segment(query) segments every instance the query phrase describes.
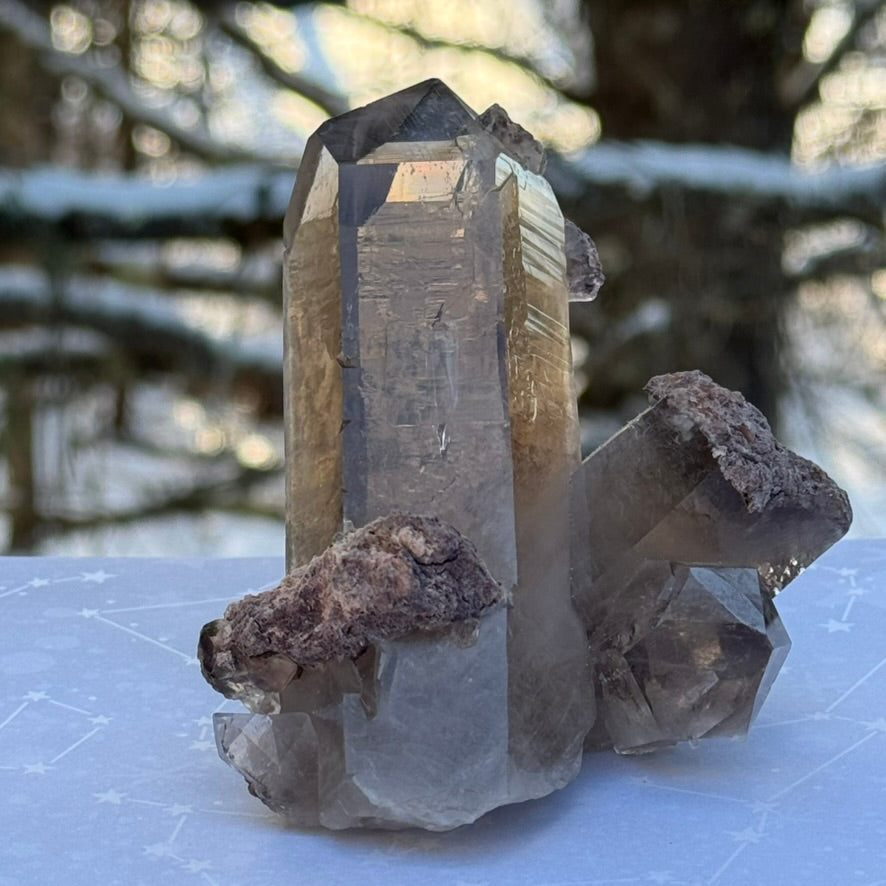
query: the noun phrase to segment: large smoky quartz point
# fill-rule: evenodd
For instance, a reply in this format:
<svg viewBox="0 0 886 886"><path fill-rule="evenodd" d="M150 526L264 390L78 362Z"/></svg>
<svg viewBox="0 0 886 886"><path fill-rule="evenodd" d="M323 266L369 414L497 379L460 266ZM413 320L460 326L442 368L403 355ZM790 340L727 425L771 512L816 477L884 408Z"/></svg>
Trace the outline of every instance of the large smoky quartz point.
<svg viewBox="0 0 886 886"><path fill-rule="evenodd" d="M323 680L322 703L301 701L300 713L264 713L246 729L227 716L220 734L222 753L247 775L257 793L298 820L315 819L333 828L369 823L397 826L453 827L495 806L541 796L565 785L577 774L595 703L583 627L570 597L568 484L580 461L577 413L572 384L564 219L548 184L538 173L541 148L497 109L482 120L440 81L431 80L324 123L309 140L285 223L287 562L295 570L326 550L344 526L360 527L392 513L434 514L470 539L494 579L511 601L506 609L482 618L475 645L466 646L460 634L435 646L427 637L386 640L374 645L372 704L366 701L369 666L358 659ZM316 747L317 809L305 813L297 801L271 800L289 790L276 782L288 771L303 772L307 747ZM291 748L298 760L268 782L267 747ZM428 781L431 768L439 774L433 795L417 793L404 800L404 785ZM259 731L262 751L244 751ZM483 662L472 680L469 658Z"/></svg>

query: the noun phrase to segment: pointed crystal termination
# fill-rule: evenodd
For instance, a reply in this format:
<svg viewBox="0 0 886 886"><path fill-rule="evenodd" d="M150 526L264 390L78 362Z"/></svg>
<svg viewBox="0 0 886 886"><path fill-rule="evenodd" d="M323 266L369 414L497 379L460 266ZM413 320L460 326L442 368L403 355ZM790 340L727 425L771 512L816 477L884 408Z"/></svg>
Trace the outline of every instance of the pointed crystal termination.
<svg viewBox="0 0 886 886"><path fill-rule="evenodd" d="M785 449L773 437L764 416L738 394L719 387L699 371L656 377L646 387L654 404L588 458L576 476L572 495L574 542L574 594L588 630L595 666L600 717L588 742L593 746L613 745L621 753L641 752L681 740L746 732L788 651L789 642L771 600L775 593L846 532L852 518L847 496L818 467Z"/></svg>
<svg viewBox="0 0 886 886"><path fill-rule="evenodd" d="M352 725L362 698L353 673L324 676L315 708L302 700L241 730L222 729L222 747L278 747L294 748L293 771L303 772L307 752L296 737L314 734L320 794L276 805L297 821L313 820L335 827L362 825L452 827L474 819L495 806L543 795L568 783L578 773L584 737L595 715L584 629L571 601L567 545L569 479L579 465L578 423L572 384L563 217L546 181L520 162L537 163L536 149L495 110L482 122L441 81L431 80L325 123L308 143L285 224L287 564L294 569L327 548L344 525L364 526L377 517L400 511L438 515L473 541L494 578L512 598L505 614L484 617L476 649L484 656L483 692L488 712L503 711L500 725L481 718L495 742L479 741L471 724L452 722L475 703L452 698L468 683L438 684L439 674L455 680L466 654L461 642L444 643L424 664L407 638L374 645L379 684L371 724ZM262 763L253 774L248 752L235 762L261 797L286 795L287 766ZM377 746L385 729L395 729L397 711L416 727L409 779L395 769L402 754ZM404 799L403 783L424 784L444 771L431 801L426 791ZM419 704L424 721L402 712L423 693L437 701ZM452 774L456 767L473 774L475 788ZM313 717L311 729L291 717L297 713Z"/></svg>

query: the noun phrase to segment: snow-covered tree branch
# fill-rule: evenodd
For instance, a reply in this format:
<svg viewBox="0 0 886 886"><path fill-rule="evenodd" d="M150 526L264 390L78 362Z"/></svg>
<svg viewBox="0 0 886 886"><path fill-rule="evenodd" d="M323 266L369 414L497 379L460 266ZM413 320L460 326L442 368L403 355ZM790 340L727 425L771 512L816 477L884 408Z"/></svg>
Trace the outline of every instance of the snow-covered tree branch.
<svg viewBox="0 0 886 886"><path fill-rule="evenodd" d="M289 200L294 180L293 170L274 170L254 165L230 166L170 185L156 185L135 176L111 176L50 168L27 170L0 170L0 230L6 238L28 237L49 225L60 225L70 237L139 237L216 235L261 221L277 227ZM618 189L621 203L641 203L658 194L677 189L689 194L708 194L782 212L792 224L837 215L854 217L876 226L883 226L886 201L886 167L834 168L816 173L802 172L783 157L738 148L694 145L677 146L660 143L602 143L569 158L552 157L548 174L559 196L572 203L592 196L595 188Z"/></svg>
<svg viewBox="0 0 886 886"><path fill-rule="evenodd" d="M234 375L252 375L271 391L278 392L281 386L282 339L277 335L253 339L233 339L212 335L186 319L173 301L142 287L130 286L98 277L71 276L60 283L61 292L53 292L44 274L30 267L0 266L0 327L43 326L72 326L102 334L117 347L136 356L150 356L164 365L193 378L208 378L223 370Z"/></svg>

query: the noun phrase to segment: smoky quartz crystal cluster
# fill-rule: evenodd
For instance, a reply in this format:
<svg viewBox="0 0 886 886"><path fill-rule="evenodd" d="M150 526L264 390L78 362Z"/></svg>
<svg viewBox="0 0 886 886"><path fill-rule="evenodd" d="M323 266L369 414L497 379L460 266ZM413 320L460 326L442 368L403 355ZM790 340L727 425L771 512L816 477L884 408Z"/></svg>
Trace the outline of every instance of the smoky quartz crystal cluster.
<svg viewBox="0 0 886 886"><path fill-rule="evenodd" d="M745 733L787 653L789 641L773 604L773 595L846 531L852 516L846 496L819 468L779 446L758 410L697 371L657 377L648 384L651 407L582 463L570 358L569 300L593 298L604 279L592 240L564 219L543 173L542 147L496 105L478 117L440 81L431 80L326 122L309 140L285 223L285 360L287 479L287 576L277 588L234 603L201 633L199 655L205 677L220 693L243 701L250 711L214 715L219 755L244 776L253 794L295 823L313 826L449 829L472 821L495 807L546 795L572 781L589 747L636 754L684 740Z"/></svg>

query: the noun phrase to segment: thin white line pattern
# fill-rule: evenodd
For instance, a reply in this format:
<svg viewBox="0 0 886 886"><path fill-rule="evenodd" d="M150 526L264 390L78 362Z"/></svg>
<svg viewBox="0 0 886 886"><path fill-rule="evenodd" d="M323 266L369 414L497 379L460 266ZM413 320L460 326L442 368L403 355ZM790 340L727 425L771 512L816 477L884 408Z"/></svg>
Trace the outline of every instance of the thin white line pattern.
<svg viewBox="0 0 886 886"><path fill-rule="evenodd" d="M211 713L218 698L200 678L195 651L200 625L234 598L272 586L280 576L275 561L264 560L266 580L255 586L233 579L230 592L221 594L206 569L195 570L190 588L173 562L117 561L119 568L93 568L94 561L10 560L0 561L0 782L7 793L27 798L28 813L14 823L42 817L32 808L44 802L49 812L58 797L73 798L79 808L68 834L72 842L67 855L95 853L92 864L72 865L69 882L123 882L119 874L97 874L103 858L99 849L117 823L139 834L140 841L125 841L130 864L141 872L124 880L138 883L153 863L174 869L163 875L218 886L219 868L205 848L206 825L196 830L193 822L271 819L273 815L237 789L232 805L194 789L194 780L211 773L213 785L227 773L214 752ZM15 841L13 816L3 807L0 822L6 840ZM199 699L193 713L182 711L179 693ZM162 748L164 764L158 772L154 762L155 745ZM27 878L29 882L51 882L44 870ZM88 828L98 828L94 839Z"/></svg>

